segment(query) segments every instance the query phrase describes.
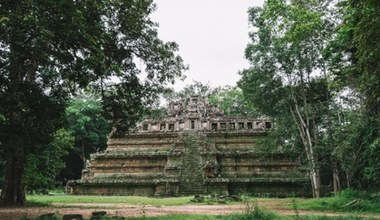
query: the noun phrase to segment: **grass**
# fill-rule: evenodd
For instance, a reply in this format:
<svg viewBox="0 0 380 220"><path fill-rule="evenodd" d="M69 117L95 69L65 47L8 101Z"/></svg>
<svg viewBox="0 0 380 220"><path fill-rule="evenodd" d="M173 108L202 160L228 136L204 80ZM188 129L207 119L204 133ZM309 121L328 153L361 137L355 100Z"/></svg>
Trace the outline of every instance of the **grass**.
<svg viewBox="0 0 380 220"><path fill-rule="evenodd" d="M380 193L368 193L364 191L360 191L348 189L341 192L340 194L336 196L317 199L296 199L296 205L298 209L308 210L341 212L380 213ZM189 201L194 197L180 197L160 198L133 196L83 196L65 195L57 193L52 195L28 195L27 197L28 205L33 206L48 206L53 203L72 204L78 203L95 204L104 203L113 204L117 203L135 205L141 205L141 204L157 206L173 206L189 204L196 204ZM272 200L267 198L260 198L259 201ZM293 209L294 204L286 207ZM237 204L234 202L230 202L227 204ZM198 204L207 204L207 202L202 203L195 203Z"/></svg>
<svg viewBox="0 0 380 220"><path fill-rule="evenodd" d="M355 217L355 214L380 214L380 193L371 193L349 189L342 191L339 195L332 197L327 197L319 199L293 199L291 203L289 199L282 199L278 202L279 199L264 198L256 199L249 197L242 197L247 208L244 213L239 213L228 215L219 216L207 215L181 215L177 214L154 217L146 217L142 216L137 218L128 218L126 219L147 220L169 220L174 219L182 220L193 219L198 220L202 219L211 220L242 220L246 219L271 220L331 220L335 219L342 220L363 220L372 218ZM61 203L67 205L79 203L84 203L91 207L91 204L119 204L142 205L165 206L173 206L189 204L208 204L206 203L194 203L190 201L193 197L181 197L159 198L132 196L84 196L64 195L58 192L50 195L28 195L27 200L29 205L48 206L54 203ZM335 216L331 217L323 216L304 216L298 215L298 210L304 210L332 212L346 212L351 216ZM257 201L262 204L266 204L265 207L271 209L285 207L294 211L294 216L281 216L266 210L259 208ZM271 200L275 200L273 204L270 203Z"/></svg>
<svg viewBox="0 0 380 220"><path fill-rule="evenodd" d="M158 206L162 205L169 206L182 205L191 203L190 199L193 197L181 197L159 198L146 197L134 196L85 196L63 195L56 195L52 196L46 195L28 195L27 198L28 204L45 205L49 205L53 203L62 203L66 204L75 203L87 203L91 204L102 203L106 203L110 204L121 203L134 205L138 205L142 204Z"/></svg>
<svg viewBox="0 0 380 220"><path fill-rule="evenodd" d="M341 192L336 196L317 199L309 199L297 201L297 206L299 209L321 211L346 212L356 212L363 213L361 212L372 213L380 213L380 193L373 193L362 191L355 190L351 189L346 189Z"/></svg>
<svg viewBox="0 0 380 220"><path fill-rule="evenodd" d="M127 218L125 219L132 220L267 220L266 218L255 218L250 215L244 214L235 214L233 215L222 216L202 215L169 215L153 217L145 217L131 218ZM333 216L334 217L322 216L303 216L299 219L306 220L372 220L368 218L363 218L352 216L339 217ZM269 220L295 220L297 219L292 216L282 216L276 215L275 217L268 219Z"/></svg>
<svg viewBox="0 0 380 220"><path fill-rule="evenodd" d="M168 215L152 217L145 217L129 218L125 218L128 220L222 220L223 218L222 216L204 215L188 215L175 214L171 215Z"/></svg>
<svg viewBox="0 0 380 220"><path fill-rule="evenodd" d="M257 217L247 214L236 214L223 216L203 215L186 215L175 214L171 215L167 215L154 217L144 217L124 218L127 220L298 220L294 216L282 216L276 215L271 218L263 218ZM368 218L363 218L352 216L339 217L333 216L335 217L319 216L302 216L299 220L373 220ZM110 218L104 217L99 220L114 220L118 219L118 218L112 217ZM52 218L46 218L52 220L61 220L62 218L60 216L56 216Z"/></svg>

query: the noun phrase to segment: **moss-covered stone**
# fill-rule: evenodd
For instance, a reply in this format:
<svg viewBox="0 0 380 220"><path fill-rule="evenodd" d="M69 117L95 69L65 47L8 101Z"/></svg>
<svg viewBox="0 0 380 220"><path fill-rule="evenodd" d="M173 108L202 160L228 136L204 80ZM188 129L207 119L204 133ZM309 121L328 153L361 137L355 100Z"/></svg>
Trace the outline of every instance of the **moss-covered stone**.
<svg viewBox="0 0 380 220"><path fill-rule="evenodd" d="M306 195L310 194L308 174L300 168L300 162L293 156L280 151L272 152L265 152L262 148L258 149L255 144L273 128L269 119L231 118L224 116L222 112L216 110L203 101L193 99L183 106L178 103L171 107L172 114L160 121L150 120L144 121L138 132L130 134L125 138L109 139L107 150L93 154L90 163L83 172L81 180L70 181L69 186L71 192L75 194L120 195L173 196L185 194L243 194L280 195L286 193L300 195Z"/></svg>

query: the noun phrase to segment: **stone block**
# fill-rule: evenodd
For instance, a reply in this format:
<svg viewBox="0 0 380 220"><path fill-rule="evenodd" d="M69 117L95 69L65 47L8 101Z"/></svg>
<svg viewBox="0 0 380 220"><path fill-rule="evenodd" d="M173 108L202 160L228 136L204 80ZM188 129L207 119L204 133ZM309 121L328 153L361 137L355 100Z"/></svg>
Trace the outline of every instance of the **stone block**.
<svg viewBox="0 0 380 220"><path fill-rule="evenodd" d="M67 215L63 215L62 219L65 220L83 220L83 216L80 214L65 214Z"/></svg>

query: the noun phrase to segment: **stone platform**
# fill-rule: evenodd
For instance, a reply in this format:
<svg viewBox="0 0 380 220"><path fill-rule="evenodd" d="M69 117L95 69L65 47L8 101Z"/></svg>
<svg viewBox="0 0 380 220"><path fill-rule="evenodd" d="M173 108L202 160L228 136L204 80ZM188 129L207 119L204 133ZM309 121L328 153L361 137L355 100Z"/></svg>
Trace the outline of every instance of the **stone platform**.
<svg viewBox="0 0 380 220"><path fill-rule="evenodd" d="M208 106L207 102L197 97L193 97L185 102L177 102L169 104L168 117L160 120L147 119L138 125L138 131L120 139L109 139L106 151L92 154L88 166L82 173L82 179L69 182L71 194L100 195L133 195L156 196L171 196L205 194L249 194L273 196L297 195L301 196L310 195L310 181L306 172L300 169L300 162L283 153L268 153L256 150L255 143L275 126L268 118L255 119L235 117L227 117L218 109Z"/></svg>

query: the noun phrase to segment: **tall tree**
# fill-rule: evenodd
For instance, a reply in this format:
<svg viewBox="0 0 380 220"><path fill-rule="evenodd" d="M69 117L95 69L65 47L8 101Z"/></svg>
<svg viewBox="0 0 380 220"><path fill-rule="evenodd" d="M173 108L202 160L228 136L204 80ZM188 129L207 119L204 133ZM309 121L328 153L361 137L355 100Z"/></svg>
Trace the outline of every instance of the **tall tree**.
<svg viewBox="0 0 380 220"><path fill-rule="evenodd" d="M75 146L74 150L82 161L83 168L87 159L89 159L89 154L98 151L105 150L107 141L107 136L110 132L111 127L108 121L103 117L102 112L102 107L100 97L97 98L95 95L83 93L76 97L71 100L66 110L67 129L75 138Z"/></svg>
<svg viewBox="0 0 380 220"><path fill-rule="evenodd" d="M242 77L239 84L244 93L260 112L280 121L284 118L291 118L298 131L298 137L303 146L307 158L313 195L319 198L321 191L321 180L318 159L318 126L322 118L323 113L327 110L330 98L327 86L327 80L322 52L330 35L329 30L328 14L323 9L327 7L324 1L293 1L289 3L284 0L267 0L262 7L255 7L250 9L250 22L254 29L250 34L252 42L246 47L246 58L251 62L251 68L242 72Z"/></svg>
<svg viewBox="0 0 380 220"><path fill-rule="evenodd" d="M103 99L109 115L113 120L116 135L123 135L139 116L144 106L148 105L166 85L182 75L182 70L186 69L180 57L176 55L177 46L174 42L164 43L157 36L157 26L148 16L156 9L151 0L131 1L127 0L85 1L59 0L0 0L0 114L4 119L0 121L0 143L4 154L1 155L5 161L5 180L1 196L2 202L7 205L16 204L23 205L25 201L25 165L27 156L35 152L37 146L45 145L52 140L52 134L62 126L65 109L69 95L90 84L98 84L102 89ZM134 64L139 59L142 65ZM143 71L138 66L144 67Z"/></svg>
<svg viewBox="0 0 380 220"><path fill-rule="evenodd" d="M36 190L42 192L55 187L56 185L56 180L57 176L61 170L65 167L66 158L69 152L73 148L74 142L74 137L67 131L63 129L59 129L53 136L53 141L47 145L49 146L40 146L38 150L38 154L30 154L27 156L26 179L26 185L27 191L31 192Z"/></svg>
<svg viewBox="0 0 380 220"><path fill-rule="evenodd" d="M74 138L74 147L70 149L67 162L65 167L59 175L59 180L64 182L71 179L79 179L81 175L81 171L85 166L86 160L90 158L90 154L99 151L105 150L107 145L107 137L111 130L110 122L106 120L103 114L103 108L100 95L94 88L82 92L71 99L67 107L65 116L67 121L65 128Z"/></svg>
<svg viewBox="0 0 380 220"><path fill-rule="evenodd" d="M380 5L378 1L374 0L345 0L340 5L342 17L342 23L337 30L337 36L331 44L333 55L333 64L340 69L335 69L334 73L343 84L357 90L362 93L364 99L364 103L369 115L376 115L380 113L380 64L379 60L380 52L380 42L376 39L380 34Z"/></svg>
<svg viewBox="0 0 380 220"><path fill-rule="evenodd" d="M361 177L355 180L363 185L363 177L371 181L372 185L380 185L379 177L380 173L378 168L380 164L379 157L373 155L379 155L380 151L380 131L379 127L380 109L380 64L379 60L380 54L380 43L377 39L380 34L380 5L378 1L374 0L346 0L339 3L340 24L337 29L335 37L327 51L328 58L331 62L331 72L333 72L335 77L335 83L340 86L339 88L345 92L350 91L350 95L360 102L360 106L353 109L350 118L349 123L352 128L348 130L345 134L342 145L350 146L347 151L353 152L349 148L359 148L362 154L358 155L368 162L361 171ZM352 175L348 175L348 179L352 179ZM340 150L344 152L341 146Z"/></svg>

